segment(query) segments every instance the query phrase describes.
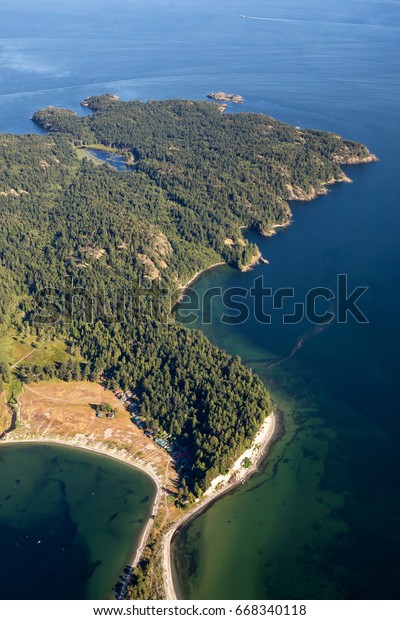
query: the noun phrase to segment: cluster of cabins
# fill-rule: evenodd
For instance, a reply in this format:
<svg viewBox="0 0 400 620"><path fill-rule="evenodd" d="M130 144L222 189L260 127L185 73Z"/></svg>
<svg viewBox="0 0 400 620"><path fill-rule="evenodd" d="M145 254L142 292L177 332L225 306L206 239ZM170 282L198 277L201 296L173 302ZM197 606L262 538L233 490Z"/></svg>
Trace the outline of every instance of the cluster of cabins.
<svg viewBox="0 0 400 620"><path fill-rule="evenodd" d="M159 438L154 438L153 441L158 445L167 451L167 452L172 453L173 449L173 448L169 441L168 440L161 437L157 437Z"/></svg>
<svg viewBox="0 0 400 620"><path fill-rule="evenodd" d="M144 420L140 417L140 407L139 400L136 394L130 390L124 392L120 389L115 389L114 393L124 404L128 411L132 414L132 418L139 428L145 428L145 424Z"/></svg>
<svg viewBox="0 0 400 620"><path fill-rule="evenodd" d="M190 466L191 462L190 456L190 452L188 448L182 448L178 446L172 451L171 455L176 463L177 462L183 467L181 468L186 468Z"/></svg>
<svg viewBox="0 0 400 620"><path fill-rule="evenodd" d="M149 429L145 420L140 414L140 404L137 395L130 390L124 392L120 389L115 389L114 393L124 404L129 412L132 414L132 420L138 427L144 431L147 437L152 438L155 443L166 451L171 455L175 462L179 464L182 468L188 467L191 463L190 458L190 453L188 448L184 448L170 442L170 438L159 429Z"/></svg>
<svg viewBox="0 0 400 620"><path fill-rule="evenodd" d="M113 410L112 412L109 412L105 413L105 417L108 418L112 419L113 418L117 415L116 414ZM99 418L103 418L104 414L104 412L102 411L97 411L96 413L96 417Z"/></svg>
<svg viewBox="0 0 400 620"><path fill-rule="evenodd" d="M126 392L124 392L119 388L114 390L114 394L124 403L126 404L126 406L130 405L137 404L138 398L130 389Z"/></svg>

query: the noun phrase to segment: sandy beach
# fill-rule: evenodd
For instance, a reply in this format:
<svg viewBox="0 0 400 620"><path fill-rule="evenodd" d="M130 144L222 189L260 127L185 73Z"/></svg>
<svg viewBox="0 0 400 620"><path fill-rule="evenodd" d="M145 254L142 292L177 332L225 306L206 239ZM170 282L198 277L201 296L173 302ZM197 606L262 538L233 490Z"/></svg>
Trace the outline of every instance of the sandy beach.
<svg viewBox="0 0 400 620"><path fill-rule="evenodd" d="M111 449L100 442L96 442L91 446L69 438L61 439L46 436L40 437L35 437L24 439L14 439L10 433L6 439L0 442L0 447L3 445L30 443L57 444L68 446L89 451L121 461L133 467L142 471L152 478L156 485L158 492L162 483L154 469L149 465L138 459L136 459L123 450Z"/></svg>
<svg viewBox="0 0 400 620"><path fill-rule="evenodd" d="M121 429L117 428L115 420L111 423L96 418L91 411L85 411L84 403L88 400L96 402L106 397L106 391L83 382L78 383L76 387L60 382L56 384L43 385L41 390L26 387L20 403L19 428L8 434L1 443L5 445L27 443L60 444L97 453L120 461L142 471L152 478L156 486L156 492L150 516L142 531L138 545L133 549L129 564L133 569L139 562L147 543L151 530L154 525L154 516L159 515L165 498L164 489L168 486L171 473L168 458L160 462L160 455L164 456L163 451L155 447L149 439L147 450L140 443L135 454L135 436L140 434L131 424L123 407L117 419L121 425ZM162 587L168 599L176 599L172 577L170 552L171 540L179 527L217 498L244 481L255 471L266 452L276 430L276 419L273 413L265 419L256 435L252 444L235 462L227 474L218 476L212 481L203 498L182 515L169 522L168 530L161 540L162 574ZM122 582L117 598L123 598L130 581L129 572ZM66 434L72 432L68 424L71 418L75 435ZM248 459L252 462L248 468L243 466L244 459ZM116 401L114 395L110 393L109 398ZM168 510L165 519L168 524ZM87 433L82 432L82 423L84 429ZM52 396L48 395L49 389Z"/></svg>
<svg viewBox="0 0 400 620"><path fill-rule="evenodd" d="M177 530L188 520L220 496L242 483L257 470L259 464L265 455L272 440L276 429L276 417L273 412L265 420L257 433L252 445L237 459L227 474L216 477L211 483L201 500L197 503L172 525L164 536L162 543L162 554L164 585L166 600L176 600L176 595L173 583L171 564L171 541ZM58 438L44 435L24 439L14 438L11 432L5 441L0 442L4 445L30 443L59 444L89 451L121 461L145 473L152 478L156 486L156 493L151 512L151 516L158 513L163 492L162 490L163 482L153 467L123 450L109 447L101 442L95 442L89 445L85 442L74 438ZM143 531L138 545L134 550L130 564L133 569L139 562L155 520L150 517ZM125 592L131 576L128 574L122 587L123 592ZM251 466L246 468L242 465L245 458L251 460Z"/></svg>
<svg viewBox="0 0 400 620"><path fill-rule="evenodd" d="M225 261L219 261L221 262L214 263L208 267L202 270L199 270L188 282L183 285L179 288L180 293L178 298L174 305L174 307L183 300L186 291L197 279L208 271L213 269L218 266L226 265Z"/></svg>
<svg viewBox="0 0 400 620"><path fill-rule="evenodd" d="M150 477L154 482L156 486L156 492L150 515L155 515L158 511L162 495L162 487L163 483L152 466L141 461L123 450L111 449L107 446L98 442L92 446L86 445L76 440L67 438L63 439L41 437L37 437L30 439L14 439L10 433L5 441L0 443L0 450L2 445L19 444L30 443L35 444L39 443L46 444L55 444L64 445L92 452L121 461L130 466L141 471ZM147 542L154 520L150 516L142 533L138 546L134 550L130 563L132 569L138 564ZM123 590L125 590L129 584L131 574L127 574L125 581L123 585Z"/></svg>
<svg viewBox="0 0 400 620"><path fill-rule="evenodd" d="M201 500L197 504L174 523L164 536L162 543L162 555L164 582L165 596L166 600L177 600L173 582L171 560L171 546L172 538L180 527L197 513L201 511L209 504L217 498L242 483L248 478L257 470L260 463L266 454L275 434L276 428L276 414L271 413L265 420L258 432L251 447L244 452L235 462L227 474L221 475L214 479ZM251 461L251 466L247 468L243 466L243 460L247 458Z"/></svg>

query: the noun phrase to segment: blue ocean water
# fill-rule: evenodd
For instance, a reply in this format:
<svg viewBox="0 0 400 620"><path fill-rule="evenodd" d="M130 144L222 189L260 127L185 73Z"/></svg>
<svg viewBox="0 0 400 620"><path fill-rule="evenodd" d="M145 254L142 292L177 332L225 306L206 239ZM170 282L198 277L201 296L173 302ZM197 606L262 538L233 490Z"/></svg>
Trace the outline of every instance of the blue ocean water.
<svg viewBox="0 0 400 620"><path fill-rule="evenodd" d="M287 329L276 323L268 331L251 322L235 330L220 326L216 307L212 325L203 329L212 340L236 354L263 376L285 416L285 435L271 453L266 469L238 492L222 500L195 521L175 542L176 582L182 596L196 598L331 597L340 598L397 597L399 539L398 382L399 234L400 230L398 156L400 126L398 121L400 46L400 3L396 1L318 0L204 0L200 3L187 0L91 0L63 3L2 0L0 28L0 132L38 132L29 118L35 110L48 105L66 106L83 115L79 102L89 95L112 91L124 99L181 98L204 99L208 92L223 90L244 95L246 104L230 109L266 113L291 124L328 130L364 143L381 158L378 164L348 169L354 184L337 186L328 196L294 208L294 225L272 239L256 240L271 263L245 275L222 268L207 275L197 286L240 284L249 288L255 276L263 273L273 287L294 285L300 297L312 286L334 286L337 273L348 273L350 284L370 287L362 301L370 325L335 325L307 339L294 358L270 371L269 360L286 356L304 334L304 325ZM247 537L248 545L237 544Z"/></svg>

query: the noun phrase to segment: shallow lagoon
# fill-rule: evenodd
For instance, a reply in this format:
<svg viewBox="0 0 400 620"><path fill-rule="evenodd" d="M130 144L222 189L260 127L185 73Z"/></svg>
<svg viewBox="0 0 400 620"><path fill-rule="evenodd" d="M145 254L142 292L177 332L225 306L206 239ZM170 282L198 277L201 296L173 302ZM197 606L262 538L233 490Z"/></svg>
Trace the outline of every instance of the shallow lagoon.
<svg viewBox="0 0 400 620"><path fill-rule="evenodd" d="M206 330L208 337L234 354L239 353L267 382L286 417L285 437L272 451L264 472L199 517L181 539L188 561L180 556L177 583L184 594L196 598L231 597L350 596L392 597L396 593L400 544L398 531L399 499L398 353L400 346L398 322L398 240L400 236L398 150L400 141L398 117L400 48L398 44L399 10L398 2L351 2L343 0L246 0L206 0L195 4L182 0L120 0L117 11L107 0L72 1L67 5L44 0L33 4L27 0L5 0L0 25L0 130L6 132L39 131L28 119L34 111L48 105L65 106L84 114L78 103L89 95L112 92L124 99L175 98L205 99L206 93L221 90L243 94L246 103L231 110L263 112L291 124L328 130L364 142L381 158L380 164L349 170L355 185L336 187L331 195L296 209L294 226L273 239L259 241L270 266L261 267L274 287L295 285L302 295L309 285L334 284L337 271L349 273L354 285L369 284L371 295L365 298L371 325L360 331L354 326L328 330L308 339L289 363L267 373L268 363L291 352L304 328L236 331L221 330L216 322ZM220 270L195 285L229 284L249 286L252 275ZM34 579L34 565L26 553L13 568ZM96 551L79 553L85 567L98 559ZM265 20L240 20L241 13L269 18Z"/></svg>
<svg viewBox="0 0 400 620"><path fill-rule="evenodd" d="M0 446L0 599L101 599L109 597L125 567L133 557L135 548L151 512L155 494L155 486L152 480L140 471L117 460L87 451L58 445L15 444Z"/></svg>

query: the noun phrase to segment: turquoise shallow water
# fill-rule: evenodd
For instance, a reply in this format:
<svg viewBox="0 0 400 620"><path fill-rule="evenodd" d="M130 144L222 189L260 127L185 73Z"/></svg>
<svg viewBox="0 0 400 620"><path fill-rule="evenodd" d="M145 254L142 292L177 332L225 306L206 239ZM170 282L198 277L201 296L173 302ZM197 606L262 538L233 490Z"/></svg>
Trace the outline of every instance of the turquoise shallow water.
<svg viewBox="0 0 400 620"><path fill-rule="evenodd" d="M396 173L396 139L389 134L397 129L394 116L386 129L380 118L369 125L372 142L382 161L378 164L348 170L354 184L335 187L330 195L308 204L294 206L294 225L269 240L250 235L271 262L243 275L222 266L206 274L194 287L200 293L213 286L251 288L255 278L261 275L272 289L293 286L298 302L312 286L327 286L334 290L337 273L348 273L350 289L361 284L369 288L359 303L369 321L368 325L334 323L322 331L306 321L294 326L282 325L280 314L273 314L272 326L262 326L252 317L240 327L220 324L222 309L216 300L213 305L211 325L197 324L214 342L240 357L265 380L283 414L285 433L269 456L264 470L236 492L217 503L181 532L174 543L175 581L182 596L210 598L398 598L398 556L400 549L398 522L400 512L398 452L399 433L397 391L399 334L396 312L398 305L398 195ZM301 340L303 344L289 360L271 367L274 362L287 357Z"/></svg>
<svg viewBox="0 0 400 620"><path fill-rule="evenodd" d="M256 239L271 264L243 274L220 267L196 283L197 290L213 285L250 287L255 275L263 274L272 287L294 286L299 300L313 286L335 286L337 273L348 273L351 286L369 286L361 304L371 323L365 327L351 323L316 332L306 322L289 328L276 321L266 330L253 321L235 329L220 325L218 305L213 310L213 324L200 326L211 339L252 366L267 383L284 415L285 435L268 457L265 470L243 487L213 506L178 537L174 546L176 584L183 597L197 598L398 597L399 515L398 402L399 346L398 309L399 237L400 229L398 157L400 134L398 119L400 49L399 45L400 11L399 2L331 0L226 0L191 3L186 0L120 0L117 5L106 0L62 3L41 0L33 5L28 0L4 1L0 26L0 131L19 132L39 131L28 118L37 109L47 105L67 106L83 114L78 102L93 94L112 91L124 98L204 98L207 92L218 90L243 94L247 102L234 110L265 112L291 124L329 130L365 143L380 156L379 164L349 169L354 184L337 186L330 195L294 208L294 225L272 239ZM288 362L269 370L270 361L287 356L303 336L305 344ZM80 553L82 570L87 571L98 556ZM242 20L242 13L267 20Z"/></svg>
<svg viewBox="0 0 400 620"><path fill-rule="evenodd" d="M121 574L131 558L150 513L155 494L155 484L139 471L116 460L92 453L67 447L50 445L6 445L0 448L0 599L100 599L109 597Z"/></svg>

